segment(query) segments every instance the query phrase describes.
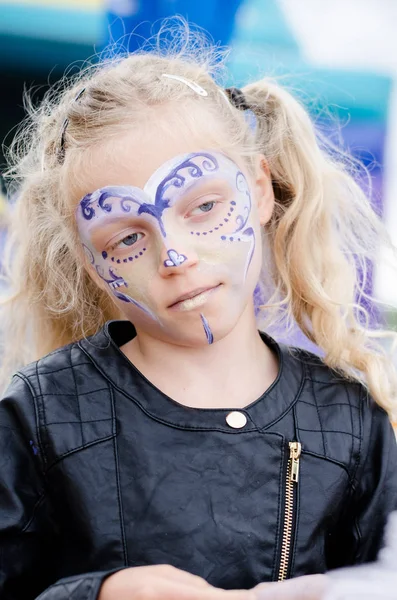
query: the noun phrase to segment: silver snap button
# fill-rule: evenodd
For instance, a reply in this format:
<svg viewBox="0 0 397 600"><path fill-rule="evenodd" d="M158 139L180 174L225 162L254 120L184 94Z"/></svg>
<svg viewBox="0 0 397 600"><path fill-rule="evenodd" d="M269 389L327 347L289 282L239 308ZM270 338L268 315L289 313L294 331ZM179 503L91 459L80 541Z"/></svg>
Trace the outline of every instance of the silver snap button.
<svg viewBox="0 0 397 600"><path fill-rule="evenodd" d="M242 428L246 425L247 421L247 418L244 413L242 413L238 411L231 411L226 417L226 421L229 426L236 429Z"/></svg>

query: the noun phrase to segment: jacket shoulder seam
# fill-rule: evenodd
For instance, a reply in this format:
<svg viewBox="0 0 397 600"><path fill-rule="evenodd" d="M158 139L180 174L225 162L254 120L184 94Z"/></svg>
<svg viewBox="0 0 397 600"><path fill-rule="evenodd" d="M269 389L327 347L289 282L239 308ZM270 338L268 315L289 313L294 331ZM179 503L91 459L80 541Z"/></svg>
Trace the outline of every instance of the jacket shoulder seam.
<svg viewBox="0 0 397 600"><path fill-rule="evenodd" d="M315 402L316 410L320 428L322 436L322 440L323 446L324 456L327 457L327 452L324 433L325 433L324 427L321 419L318 405L317 398L314 388L313 381L314 380L310 379L313 398ZM305 429L299 428L303 431Z"/></svg>
<svg viewBox="0 0 397 600"><path fill-rule="evenodd" d="M353 409L360 410L359 406L352 405L346 402L335 402L331 403L318 405L319 410L320 409L324 408L328 408L336 406L349 406ZM304 400L299 400L300 403L306 404L313 407L316 405L314 404Z"/></svg>
<svg viewBox="0 0 397 600"><path fill-rule="evenodd" d="M350 436L351 437L357 439L361 439L356 435L348 431L343 431L336 429L322 429L320 430L324 433L337 433ZM314 429L305 428L299 427L299 431L303 431L315 433L319 433L319 431Z"/></svg>
<svg viewBox="0 0 397 600"><path fill-rule="evenodd" d="M69 356L70 362L70 368L72 372L73 381L74 385L77 404L78 418L79 416L80 426L80 432L82 444L83 448L84 446L84 434L83 427L81 410L80 401L80 395L78 392L77 385L72 358L72 356L73 344L70 348Z"/></svg>
<svg viewBox="0 0 397 600"><path fill-rule="evenodd" d="M22 372L18 372L14 375L21 379L25 384L29 390L32 397L33 406L35 415L35 423L36 435L42 458L44 465L48 464L47 463L47 457L44 448L44 444L42 439L40 423L40 419L39 408L37 404L37 397L34 389L28 377L26 377ZM39 381L38 383L39 387L40 387ZM41 472L44 473L44 470Z"/></svg>

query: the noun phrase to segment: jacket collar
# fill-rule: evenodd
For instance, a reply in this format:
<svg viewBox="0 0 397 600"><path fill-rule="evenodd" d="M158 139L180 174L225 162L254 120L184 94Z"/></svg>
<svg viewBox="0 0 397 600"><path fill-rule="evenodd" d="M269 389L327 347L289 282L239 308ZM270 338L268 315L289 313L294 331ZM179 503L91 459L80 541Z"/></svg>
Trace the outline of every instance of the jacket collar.
<svg viewBox="0 0 397 600"><path fill-rule="evenodd" d="M79 345L103 375L114 387L141 407L144 411L155 419L175 427L186 429L219 430L231 433L245 432L260 429L266 429L283 417L297 400L303 385L305 372L304 364L295 349L278 343L264 332L260 333L264 343L277 353L279 361L279 370L277 378L261 397L243 409L222 409L194 408L185 406L168 397L143 376L121 351L120 347L135 337L136 333L134 326L128 321L109 321L96 335L81 341ZM230 412L236 410L246 415L247 423L243 429L233 429L226 423L226 417ZM177 376L176 372L170 376Z"/></svg>

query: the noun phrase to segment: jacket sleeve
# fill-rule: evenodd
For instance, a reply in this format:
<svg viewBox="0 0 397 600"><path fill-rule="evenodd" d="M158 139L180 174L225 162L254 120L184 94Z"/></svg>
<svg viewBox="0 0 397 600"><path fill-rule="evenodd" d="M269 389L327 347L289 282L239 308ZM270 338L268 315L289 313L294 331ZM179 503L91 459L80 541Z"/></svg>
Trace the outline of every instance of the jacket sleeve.
<svg viewBox="0 0 397 600"><path fill-rule="evenodd" d="M57 546L59 542L56 519L49 500L45 485L43 454L36 424L36 410L29 384L19 376L15 376L3 399L0 403L0 599L5 600L33 600L39 596L41 600L93 600L97 598L102 581L109 574L115 571L91 573L63 579L56 581L57 565L56 560Z"/></svg>
<svg viewBox="0 0 397 600"><path fill-rule="evenodd" d="M364 396L361 406L361 440L360 457L351 484L350 496L346 500L344 514L337 526L329 536L328 543L328 569L332 569L374 561L383 545L383 539L385 528L389 514L397 509L397 449L396 438L388 416L372 399Z"/></svg>

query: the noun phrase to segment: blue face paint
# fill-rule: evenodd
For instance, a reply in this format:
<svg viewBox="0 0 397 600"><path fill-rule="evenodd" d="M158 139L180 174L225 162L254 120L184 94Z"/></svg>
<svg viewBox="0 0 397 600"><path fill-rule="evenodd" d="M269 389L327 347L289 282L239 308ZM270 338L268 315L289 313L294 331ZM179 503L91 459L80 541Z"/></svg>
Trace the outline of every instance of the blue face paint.
<svg viewBox="0 0 397 600"><path fill-rule="evenodd" d="M164 261L164 266L167 267L176 267L184 263L187 259L186 255L180 254L175 250L173 249L167 251L169 257L170 258Z"/></svg>
<svg viewBox="0 0 397 600"><path fill-rule="evenodd" d="M139 199L142 189L125 186L109 186L92 194L88 194L80 201L81 213L86 220L90 220L96 215L96 211L101 210L109 213L112 212L112 204L106 201L111 198L119 198L121 210L128 214L135 209L137 215L148 215L157 220L162 235L166 238L166 233L162 219L163 212L172 205L172 188L183 189L189 180L200 178L206 173L210 173L218 170L218 163L215 157L205 153L197 153L190 156L179 164L160 182L155 193L154 201L143 201ZM134 193L138 189L138 198Z"/></svg>
<svg viewBox="0 0 397 600"><path fill-rule="evenodd" d="M157 320L156 315L147 307L141 304L127 294L126 293L122 293L117 289L124 286L128 287L127 282L122 277L118 277L109 266L107 278L104 274L101 265L95 264L95 260L93 252L83 243L83 248L91 264L94 268L100 278L109 285L109 287L112 291L115 297L123 302L130 303L150 317L155 320Z"/></svg>
<svg viewBox="0 0 397 600"><path fill-rule="evenodd" d="M230 297L231 304L241 301L243 290L255 250L255 230L251 222L252 204L249 186L245 175L231 159L219 152L202 151L172 158L153 173L143 188L123 185L108 185L84 196L77 208L76 217L80 238L91 265L100 278L107 284L124 314L133 322L142 317L149 318L160 327L163 336L165 330L175 333L175 313L168 310L177 296L198 288L217 288L225 279L233 293ZM214 336L207 319L197 308L208 301L206 296L194 302L189 300L179 303L181 312L197 311L197 320L204 330L208 343L213 343ZM180 274L178 279L162 276L161 269ZM181 336L187 331L179 316ZM189 272L189 278L183 274Z"/></svg>
<svg viewBox="0 0 397 600"><path fill-rule="evenodd" d="M207 320L202 313L200 315L204 330L208 344L212 344L214 340L214 338L208 322Z"/></svg>

